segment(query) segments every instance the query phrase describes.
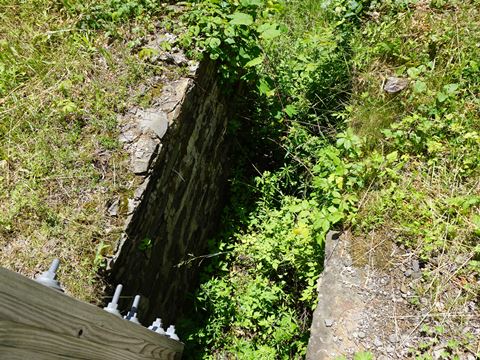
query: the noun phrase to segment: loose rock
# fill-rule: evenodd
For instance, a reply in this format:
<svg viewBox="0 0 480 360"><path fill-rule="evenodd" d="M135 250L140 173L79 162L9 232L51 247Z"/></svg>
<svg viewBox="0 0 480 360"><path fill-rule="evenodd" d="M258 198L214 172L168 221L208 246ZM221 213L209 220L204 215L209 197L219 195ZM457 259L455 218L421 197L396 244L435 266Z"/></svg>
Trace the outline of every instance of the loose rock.
<svg viewBox="0 0 480 360"><path fill-rule="evenodd" d="M414 272L419 272L420 270L420 265L418 260L413 260L412 263L412 268Z"/></svg>
<svg viewBox="0 0 480 360"><path fill-rule="evenodd" d="M401 78L395 77L389 77L386 82L384 86L384 90L388 93L392 93L391 94L399 92L407 87L408 83L408 79Z"/></svg>
<svg viewBox="0 0 480 360"><path fill-rule="evenodd" d="M392 343L396 343L398 340L398 338L396 334L393 334L389 336L389 341Z"/></svg>
<svg viewBox="0 0 480 360"><path fill-rule="evenodd" d="M116 216L118 215L119 207L119 198L112 203L108 209L108 214L111 216Z"/></svg>

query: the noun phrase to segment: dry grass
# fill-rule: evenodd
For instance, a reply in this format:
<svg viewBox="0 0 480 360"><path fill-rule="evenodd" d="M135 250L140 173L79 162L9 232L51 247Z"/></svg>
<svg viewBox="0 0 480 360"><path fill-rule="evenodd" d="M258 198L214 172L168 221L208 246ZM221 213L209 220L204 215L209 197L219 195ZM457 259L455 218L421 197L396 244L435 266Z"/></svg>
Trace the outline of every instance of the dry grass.
<svg viewBox="0 0 480 360"><path fill-rule="evenodd" d="M132 189L132 179L126 168L125 157L117 142L116 114L129 105L132 88L141 79L151 75L152 71L131 52L125 41L146 34L146 25L127 21L119 29L122 39L113 40L102 31L81 30L76 26L80 15L66 9L61 3L49 0L31 0L27 1L0 1L0 265L30 276L45 269L55 256L62 260L59 277L67 292L81 299L92 301L98 300L102 283L97 274L111 245L117 238L122 226L122 219L106 216L106 206L111 199L125 197Z"/></svg>
<svg viewBox="0 0 480 360"><path fill-rule="evenodd" d="M451 340L451 348L446 346L449 356L467 354L480 356L478 340L472 341L478 334L480 323L478 304L480 293L478 264L480 237L477 219L480 213L479 165L476 160L480 146L480 141L469 142L467 134L477 134L479 105L475 99L480 87L479 81L471 80L466 70L478 60L480 37L480 14L474 1L448 3L422 1L409 8L383 9L376 22L366 24L362 34L354 44L357 81L351 112L351 126L370 141L370 148L386 155L396 149L404 165L393 174L379 176L364 194L354 231L357 238L352 249L358 255L358 261L379 267L389 263L398 263L399 259L389 258L389 248L393 243L404 248L408 257L404 263L408 265L412 258L420 259L422 278L414 282L415 296L410 299L412 305L427 314L412 332L431 340L423 349L417 349L417 356L428 356L441 344ZM410 87L395 96L386 95L381 89L382 79L390 75L410 78ZM403 118L414 113L423 115L427 124L434 124L422 130L425 137L418 145L412 146L412 134L418 134L417 122L409 126L400 125ZM444 91L444 86L452 83L458 84L460 90L446 102L438 101L438 93ZM392 126L404 133L386 140L381 130ZM424 82L428 90L417 93L413 88L416 81ZM434 142L438 149L420 150L429 141ZM419 75L407 70L424 66Z"/></svg>

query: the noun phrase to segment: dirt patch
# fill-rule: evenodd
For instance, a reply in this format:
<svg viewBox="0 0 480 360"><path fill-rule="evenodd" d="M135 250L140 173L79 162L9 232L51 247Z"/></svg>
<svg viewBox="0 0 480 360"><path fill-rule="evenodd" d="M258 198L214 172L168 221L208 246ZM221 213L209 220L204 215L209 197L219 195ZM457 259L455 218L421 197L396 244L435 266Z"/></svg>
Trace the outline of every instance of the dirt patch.
<svg viewBox="0 0 480 360"><path fill-rule="evenodd" d="M342 356L350 358L358 352L367 351L374 355L376 359L398 359L415 358L422 347L430 346L435 359L442 359L448 349L439 336L426 330L435 320L437 315L427 308L427 302L419 298L417 288L423 284L422 265L415 257L380 235L361 238L355 238L347 231L337 239L327 236L326 247L325 269L319 280L318 287L319 292L318 305L313 318L307 355L307 359L334 359ZM473 320L467 329L476 335L480 335L480 329ZM465 352L458 358L472 360L476 358L473 352Z"/></svg>

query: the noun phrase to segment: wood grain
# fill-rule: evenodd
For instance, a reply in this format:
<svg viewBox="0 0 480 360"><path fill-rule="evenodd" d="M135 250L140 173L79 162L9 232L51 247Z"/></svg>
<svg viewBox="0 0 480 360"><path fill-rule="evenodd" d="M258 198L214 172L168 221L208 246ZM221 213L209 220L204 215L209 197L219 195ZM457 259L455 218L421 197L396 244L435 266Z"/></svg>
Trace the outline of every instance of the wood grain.
<svg viewBox="0 0 480 360"><path fill-rule="evenodd" d="M10 347L0 344L0 359L5 360L68 360L66 359L74 360L78 360L75 358L56 355L52 353L43 353L39 351L35 351L29 350Z"/></svg>
<svg viewBox="0 0 480 360"><path fill-rule="evenodd" d="M19 348L33 351L37 350L44 353L53 352L57 355L76 358L95 360L101 360L110 358L112 353L119 360L147 360L151 358L113 347L109 344L100 344L91 342L84 339L46 331L42 328L30 327L16 323L0 320L0 344L14 348Z"/></svg>
<svg viewBox="0 0 480 360"><path fill-rule="evenodd" d="M95 306L77 300L6 269L0 267L0 320L2 320L2 328L0 332L0 344L4 345L3 338L7 339L9 329L22 337L22 342L27 343L34 347L36 340L40 343L44 340L38 337L35 329L42 329L53 346L56 346L56 354L65 354L65 351L73 351L72 346L76 343L80 352L76 356L85 359L94 359L92 353L86 348L95 348L102 347L117 352L109 355L104 352L98 359L108 360L112 359L180 359L184 344L153 332L143 327L116 317ZM57 345L58 339L63 337L66 341ZM38 344L39 349L44 345ZM31 340L26 339L31 335Z"/></svg>

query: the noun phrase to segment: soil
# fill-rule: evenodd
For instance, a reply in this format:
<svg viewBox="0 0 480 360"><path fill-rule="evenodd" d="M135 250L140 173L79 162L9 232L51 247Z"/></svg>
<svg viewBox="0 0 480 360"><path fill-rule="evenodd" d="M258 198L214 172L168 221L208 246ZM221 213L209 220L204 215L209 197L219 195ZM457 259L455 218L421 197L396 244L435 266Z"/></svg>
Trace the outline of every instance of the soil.
<svg viewBox="0 0 480 360"><path fill-rule="evenodd" d="M406 359L428 354L428 359L449 359L454 352L458 359L477 359L477 343L480 338L480 325L477 304L464 304L463 314L470 315L463 318L449 312L442 314L433 311L429 299L420 297L418 290L425 287L422 264L415 256L388 240L382 240L378 235L373 239L355 239L348 231L337 237L332 233L327 235L326 244L325 268L318 282L319 297L312 323L310 340L306 358L317 360L343 358L351 358L358 352L370 352L377 359ZM469 350L451 350L442 331L455 331L459 333L458 342L462 341L462 334L470 333L473 341ZM439 331L433 333L429 330L439 324L443 325ZM450 332L448 339L456 336Z"/></svg>

